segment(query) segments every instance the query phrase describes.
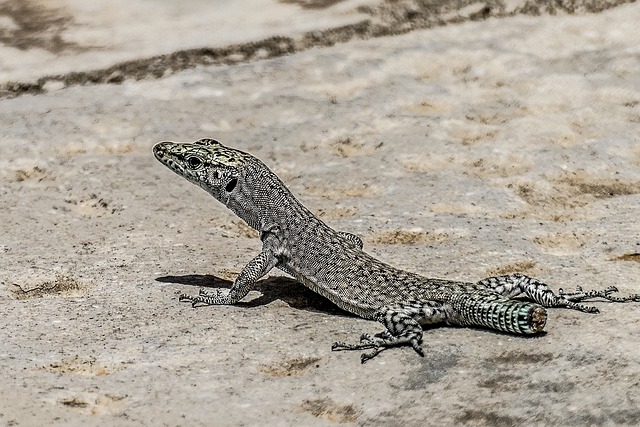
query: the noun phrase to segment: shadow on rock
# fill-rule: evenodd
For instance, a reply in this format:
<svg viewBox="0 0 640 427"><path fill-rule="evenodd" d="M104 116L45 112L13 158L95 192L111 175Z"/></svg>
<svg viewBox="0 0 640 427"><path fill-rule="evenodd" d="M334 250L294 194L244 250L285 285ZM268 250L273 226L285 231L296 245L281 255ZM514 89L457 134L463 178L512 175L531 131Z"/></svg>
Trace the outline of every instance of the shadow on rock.
<svg viewBox="0 0 640 427"><path fill-rule="evenodd" d="M279 300L296 309L320 312L336 315L352 316L351 314L341 309L327 299L311 291L295 280L285 277L271 277L258 281L252 289L261 293L263 295L245 302L241 301L236 305L244 307L256 307L266 305L275 301ZM234 282L212 275L183 275L181 276L167 276L157 277L156 281L164 283L174 283L193 286L201 288L230 288Z"/></svg>

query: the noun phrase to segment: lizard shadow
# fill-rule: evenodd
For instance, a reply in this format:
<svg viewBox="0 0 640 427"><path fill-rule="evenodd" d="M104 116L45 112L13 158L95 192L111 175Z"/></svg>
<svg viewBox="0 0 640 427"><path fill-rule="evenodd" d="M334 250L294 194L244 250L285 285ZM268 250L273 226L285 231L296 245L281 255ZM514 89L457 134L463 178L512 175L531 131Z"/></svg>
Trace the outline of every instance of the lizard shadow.
<svg viewBox="0 0 640 427"><path fill-rule="evenodd" d="M262 306L279 300L296 309L353 317L355 316L343 310L324 297L308 289L294 279L280 276L275 276L259 280L251 289L262 294L248 301L240 301L236 306L252 308ZM234 282L212 275L207 275L191 274L193 275L171 276L172 275L157 277L155 281L165 283L174 283L193 286L200 288L230 288Z"/></svg>
<svg viewBox="0 0 640 427"><path fill-rule="evenodd" d="M281 276L272 276L258 281L252 289L262 294L248 301L241 301L235 305L240 307L253 308L263 306L278 300L282 301L294 309L303 310L347 317L358 317L353 314L343 310L324 297L313 292L294 279ZM193 274L189 275L174 276L170 275L155 278L156 282L182 284L202 288L230 288L234 282L212 275ZM424 332L453 326L455 328L476 330L483 333L487 333L498 336L514 337L513 333L475 326L459 326L439 324L422 325ZM547 331L541 331L535 334L527 335L514 335L519 338L530 339L537 339L547 335Z"/></svg>

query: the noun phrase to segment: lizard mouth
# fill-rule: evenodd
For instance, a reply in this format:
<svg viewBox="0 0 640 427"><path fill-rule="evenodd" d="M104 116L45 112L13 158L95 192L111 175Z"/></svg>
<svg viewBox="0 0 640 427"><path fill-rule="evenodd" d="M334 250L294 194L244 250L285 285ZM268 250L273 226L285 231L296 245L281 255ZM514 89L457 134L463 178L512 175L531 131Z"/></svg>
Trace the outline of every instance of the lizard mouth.
<svg viewBox="0 0 640 427"><path fill-rule="evenodd" d="M175 160L171 154L171 149L172 143L168 142L161 142L153 145L152 151L157 160L169 168L175 171L180 171L179 163L175 161Z"/></svg>
<svg viewBox="0 0 640 427"><path fill-rule="evenodd" d="M155 144L152 149L154 155L158 160L162 161L165 157L168 150L167 143L165 142L162 142Z"/></svg>

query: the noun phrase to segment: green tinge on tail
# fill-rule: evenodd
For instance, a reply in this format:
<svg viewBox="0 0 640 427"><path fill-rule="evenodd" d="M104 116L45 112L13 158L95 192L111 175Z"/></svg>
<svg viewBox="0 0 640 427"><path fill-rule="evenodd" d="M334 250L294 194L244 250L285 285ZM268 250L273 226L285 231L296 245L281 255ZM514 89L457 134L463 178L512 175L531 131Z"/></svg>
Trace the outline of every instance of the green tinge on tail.
<svg viewBox="0 0 640 427"><path fill-rule="evenodd" d="M460 316L460 324L470 326L480 326L516 334L534 334L542 331L545 327L547 316L546 309L538 304L506 299L494 296L472 298L464 297L452 298L451 304Z"/></svg>

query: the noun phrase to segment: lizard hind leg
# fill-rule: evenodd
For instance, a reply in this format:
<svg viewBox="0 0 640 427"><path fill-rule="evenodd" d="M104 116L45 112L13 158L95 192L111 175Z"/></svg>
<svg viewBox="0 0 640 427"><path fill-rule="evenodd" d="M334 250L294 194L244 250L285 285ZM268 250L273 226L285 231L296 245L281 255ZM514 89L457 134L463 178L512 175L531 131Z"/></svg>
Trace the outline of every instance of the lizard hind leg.
<svg viewBox="0 0 640 427"><path fill-rule="evenodd" d="M584 291L579 285L575 292L565 293L561 288L557 295L544 283L536 279L520 274L512 274L512 275L492 277L480 281L476 284L490 289L499 294L508 298L512 298L519 295L523 295L529 299L532 300L545 307L563 307L589 313L598 313L599 311L596 307L588 305L578 304L581 302L593 299L600 298L613 302L627 302L631 301L636 302L640 302L640 293L622 297L611 295L618 291L616 287L612 286L602 290L598 290Z"/></svg>
<svg viewBox="0 0 640 427"><path fill-rule="evenodd" d="M418 355L424 357L424 352L421 346L423 335L421 323L434 323L444 320L444 311L416 301L411 301L407 303L381 307L373 317L388 329L373 336L363 333L359 343L349 344L342 342L335 342L332 346L332 350L336 351L345 350L356 350L373 349L373 351L361 354L361 363L365 363L376 356L387 348L407 345L411 346Z"/></svg>

